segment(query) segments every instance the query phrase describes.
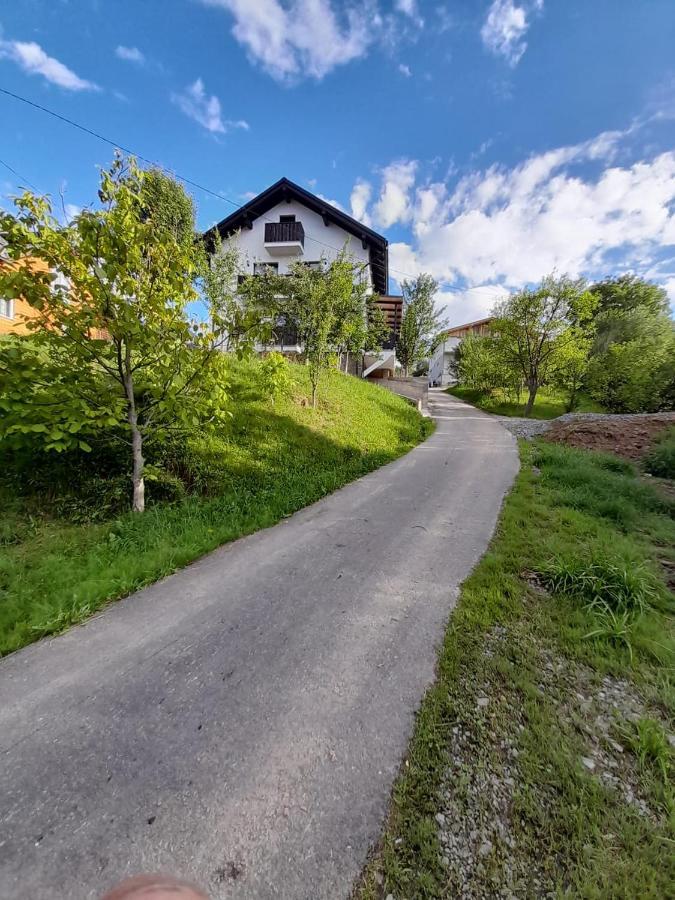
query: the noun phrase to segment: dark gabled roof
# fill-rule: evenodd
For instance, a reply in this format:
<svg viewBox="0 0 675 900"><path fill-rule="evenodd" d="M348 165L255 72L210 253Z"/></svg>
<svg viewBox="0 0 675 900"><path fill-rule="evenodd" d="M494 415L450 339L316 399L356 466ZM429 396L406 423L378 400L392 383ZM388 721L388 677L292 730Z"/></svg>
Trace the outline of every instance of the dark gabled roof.
<svg viewBox="0 0 675 900"><path fill-rule="evenodd" d="M207 231L204 235L208 245L209 239L217 231L222 239L245 227L251 227L253 220L257 219L284 200L296 200L322 217L325 225L335 224L362 241L362 246L369 251L372 279L375 290L381 294L386 294L388 289L388 241L382 236L324 200L286 178L282 178ZM315 240L319 248L323 245L331 245L330 237L306 232L306 239Z"/></svg>

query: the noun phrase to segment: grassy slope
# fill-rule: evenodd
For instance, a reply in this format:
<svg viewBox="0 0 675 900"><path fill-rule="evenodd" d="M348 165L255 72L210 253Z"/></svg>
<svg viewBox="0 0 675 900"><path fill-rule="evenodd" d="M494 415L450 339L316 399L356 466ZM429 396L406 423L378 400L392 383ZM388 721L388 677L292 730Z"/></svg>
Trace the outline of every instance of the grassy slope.
<svg viewBox="0 0 675 900"><path fill-rule="evenodd" d="M305 404L310 389L304 367L292 366L293 386L289 396L273 404L256 396L256 361L232 365L233 419L228 431L212 442L195 441L189 466L210 484L211 497L191 497L181 503L152 505L143 516L125 515L103 524L75 525L51 519L30 503L4 495L0 548L0 655L88 617L108 600L119 598L173 571L223 543L271 524L407 451L427 434L431 424L399 397L357 379L330 371L320 389L320 407L315 411Z"/></svg>
<svg viewBox="0 0 675 900"><path fill-rule="evenodd" d="M439 655L437 681L423 700L407 759L394 790L392 808L385 835L357 893L361 900L393 894L395 898L502 896L561 896L623 898L667 896L674 882L672 756L666 735L673 732L673 607L659 562L675 561L675 528L671 506L617 459L543 443L522 447L523 468L505 505L492 547L464 585ZM574 600L542 591L531 573L555 559L611 559L656 585L657 598L629 637L633 658L624 642L589 637L599 620ZM442 810L455 836L445 843L435 817ZM583 757L595 760L595 771L585 768ZM489 698L485 708L476 703L479 695ZM493 831L496 820L502 821L502 833Z"/></svg>
<svg viewBox="0 0 675 900"><path fill-rule="evenodd" d="M478 391L460 387L450 387L447 392L488 412L500 415L511 416L523 416L525 398L522 403L511 402L501 391L490 397L482 396ZM545 389L540 389L530 418L543 419L550 419L558 417L566 412L564 399L560 395ZM590 398L581 395L575 412L603 412L603 408Z"/></svg>

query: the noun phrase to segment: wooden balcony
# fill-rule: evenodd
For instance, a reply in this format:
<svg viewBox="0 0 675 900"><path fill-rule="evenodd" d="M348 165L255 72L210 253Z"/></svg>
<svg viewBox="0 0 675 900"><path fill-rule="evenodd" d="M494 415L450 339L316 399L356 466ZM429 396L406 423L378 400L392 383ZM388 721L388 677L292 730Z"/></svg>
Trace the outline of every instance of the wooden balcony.
<svg viewBox="0 0 675 900"><path fill-rule="evenodd" d="M291 222L273 222L265 224L264 239L264 246L271 255L298 255L304 253L304 229L301 222L293 221Z"/></svg>

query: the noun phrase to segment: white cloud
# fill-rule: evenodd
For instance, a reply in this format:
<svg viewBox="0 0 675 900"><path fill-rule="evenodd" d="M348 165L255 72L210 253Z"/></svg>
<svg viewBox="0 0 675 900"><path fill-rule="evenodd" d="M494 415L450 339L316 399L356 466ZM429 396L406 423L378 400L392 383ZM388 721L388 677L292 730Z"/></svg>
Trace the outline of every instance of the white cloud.
<svg viewBox="0 0 675 900"><path fill-rule="evenodd" d="M336 67L364 56L375 37L375 12L372 2L351 6L337 3L338 14L331 0L292 0L284 4L278 0L214 0L200 0L206 5L219 7L229 12L234 19L233 34L237 41L246 47L250 58L258 63L277 80L291 82L305 76L320 79Z"/></svg>
<svg viewBox="0 0 675 900"><path fill-rule="evenodd" d="M71 91L101 90L95 83L81 78L65 65L56 59L47 55L40 45L34 42L25 42L0 39L0 59L8 59L15 63L29 75L40 75L50 83Z"/></svg>
<svg viewBox="0 0 675 900"><path fill-rule="evenodd" d="M382 171L382 185L380 195L374 209L375 218L383 228L388 228L397 223L404 223L410 220L412 212L410 200L410 192L414 185L417 166L415 161L402 160L389 165Z"/></svg>
<svg viewBox="0 0 675 900"><path fill-rule="evenodd" d="M481 37L486 48L495 55L503 56L511 67L515 66L521 58L527 47L524 37L529 27L528 14L528 8L541 10L543 6L543 0L536 0L525 5L517 5L511 0L493 0L481 30Z"/></svg>
<svg viewBox="0 0 675 900"><path fill-rule="evenodd" d="M185 114L196 121L211 133L225 133L234 129L240 129L249 130L249 124L243 120L223 120L220 101L216 95L207 95L202 78L197 78L195 82L187 87L182 93L172 94L171 99Z"/></svg>
<svg viewBox="0 0 675 900"><path fill-rule="evenodd" d="M119 44L115 51L116 56L122 60L135 63L141 65L145 64L145 55L136 47L127 47Z"/></svg>
<svg viewBox="0 0 675 900"><path fill-rule="evenodd" d="M351 193L350 200L351 214L357 220L363 223L366 227L370 227L372 223L371 217L368 212L368 208L372 195L372 185L368 182L359 178L353 188Z"/></svg>
<svg viewBox="0 0 675 900"><path fill-rule="evenodd" d="M408 16L413 17L417 15L417 7L416 0L396 0L395 5L396 9Z"/></svg>
<svg viewBox="0 0 675 900"><path fill-rule="evenodd" d="M395 5L395 9L399 12L413 20L416 25L421 28L423 26L424 22L419 13L417 5L417 0L396 0Z"/></svg>
<svg viewBox="0 0 675 900"><path fill-rule="evenodd" d="M442 34L454 27L455 23L453 16L449 9L445 6L436 6L437 25L436 23L437 31Z"/></svg>
<svg viewBox="0 0 675 900"><path fill-rule="evenodd" d="M408 277L413 277L417 274L423 271L420 267L417 254L410 245L404 242L395 242L389 244L389 254L390 272L395 279L400 283L401 279Z"/></svg>
<svg viewBox="0 0 675 900"><path fill-rule="evenodd" d="M399 64L398 69L400 73L406 77L411 77L412 73L410 67L405 64Z"/></svg>
<svg viewBox="0 0 675 900"><path fill-rule="evenodd" d="M667 293L670 301L671 306L675 312L675 276L670 276L663 282L663 286Z"/></svg>
<svg viewBox="0 0 675 900"><path fill-rule="evenodd" d="M443 319L447 320L451 327L479 320L488 316L491 312L497 301L508 295L509 291L501 285L488 284L457 291L439 291L436 295L436 306L441 310Z"/></svg>
<svg viewBox="0 0 675 900"><path fill-rule="evenodd" d="M70 203L66 203L63 210L65 222L69 223L79 215L82 211L82 207L78 205Z"/></svg>
<svg viewBox="0 0 675 900"><path fill-rule="evenodd" d="M316 196L323 200L328 204L345 213L345 207L338 201L334 199L329 198L321 193L317 193Z"/></svg>
<svg viewBox="0 0 675 900"><path fill-rule="evenodd" d="M449 191L444 183L408 185L408 211L414 241L390 245L391 268L412 274L425 270L447 285L458 284L473 288L490 284L514 288L536 281L553 270L596 278L613 271L631 269L645 273L663 258L664 251L675 257L675 151L621 166L614 163L623 132L609 132L577 145L557 148L538 154L511 168L496 165L464 175Z"/></svg>

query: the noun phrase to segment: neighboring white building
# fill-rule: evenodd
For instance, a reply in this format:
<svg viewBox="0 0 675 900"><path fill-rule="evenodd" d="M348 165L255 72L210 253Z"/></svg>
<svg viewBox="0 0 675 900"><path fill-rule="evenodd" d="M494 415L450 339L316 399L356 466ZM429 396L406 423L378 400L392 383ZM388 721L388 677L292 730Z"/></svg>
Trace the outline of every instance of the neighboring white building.
<svg viewBox="0 0 675 900"><path fill-rule="evenodd" d="M429 360L428 381L430 387L440 387L455 384L457 380L452 373L452 368L454 361L456 349L462 340L456 337L445 337L438 345Z"/></svg>
<svg viewBox="0 0 675 900"><path fill-rule="evenodd" d="M240 265L242 276L257 275L269 266L281 275L287 274L293 262L300 260L310 266L319 264L322 258L330 263L345 248L351 259L364 265L364 273L374 294L388 298L388 240L322 199L287 179L282 178L211 229L204 237L217 231L223 241L235 242L240 252ZM276 344L267 348L291 354L301 352L297 335L281 324L275 331ZM391 346L373 368L380 369L394 368L392 333ZM372 359L365 361L365 367L373 369ZM399 326L397 318L393 327Z"/></svg>
<svg viewBox="0 0 675 900"><path fill-rule="evenodd" d="M457 380L454 374L454 365L457 348L463 339L469 335L483 336L489 334L492 317L486 318L448 329L443 334L442 339L436 348L429 361L428 382L430 387L438 387L456 384Z"/></svg>

